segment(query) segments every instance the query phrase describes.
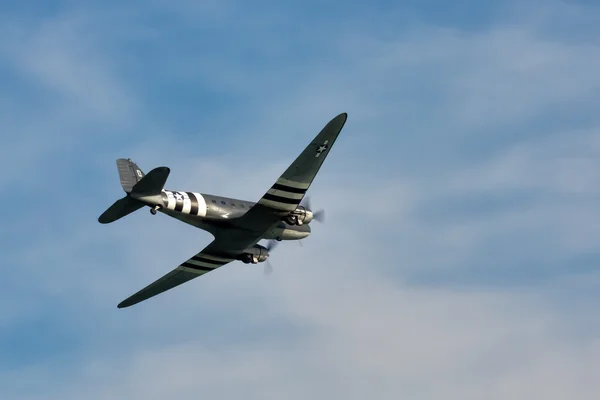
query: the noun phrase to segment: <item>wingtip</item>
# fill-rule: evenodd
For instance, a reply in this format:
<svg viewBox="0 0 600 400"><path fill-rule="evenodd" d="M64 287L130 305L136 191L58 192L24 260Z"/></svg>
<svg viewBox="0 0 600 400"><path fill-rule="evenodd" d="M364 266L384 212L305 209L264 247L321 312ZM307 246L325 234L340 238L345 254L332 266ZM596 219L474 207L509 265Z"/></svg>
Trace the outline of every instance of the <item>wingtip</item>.
<svg viewBox="0 0 600 400"><path fill-rule="evenodd" d="M339 114L331 121L340 121L338 122L342 124L342 126L346 123L348 115L346 112L344 112Z"/></svg>
<svg viewBox="0 0 600 400"><path fill-rule="evenodd" d="M120 309L130 307L137 304L143 300L128 298L119 303L116 307Z"/></svg>
<svg viewBox="0 0 600 400"><path fill-rule="evenodd" d="M332 121L332 122L336 121L336 123L343 127L347 121L348 114L345 112L338 114Z"/></svg>
<svg viewBox="0 0 600 400"><path fill-rule="evenodd" d="M132 303L129 299L126 299L122 301L117 305L118 310L119 309L126 308L136 303Z"/></svg>

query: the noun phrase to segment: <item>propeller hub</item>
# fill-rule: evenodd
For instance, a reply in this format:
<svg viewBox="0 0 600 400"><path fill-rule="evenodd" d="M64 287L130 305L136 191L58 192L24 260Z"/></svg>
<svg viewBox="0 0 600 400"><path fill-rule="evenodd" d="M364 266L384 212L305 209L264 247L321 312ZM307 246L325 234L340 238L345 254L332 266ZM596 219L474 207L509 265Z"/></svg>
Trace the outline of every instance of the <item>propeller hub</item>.
<svg viewBox="0 0 600 400"><path fill-rule="evenodd" d="M314 216L312 211L308 209L305 209L305 214L303 222L304 223L308 224L309 223L313 220Z"/></svg>
<svg viewBox="0 0 600 400"><path fill-rule="evenodd" d="M311 206L310 197L307 196L303 199L301 207L302 207L304 215L303 214L304 219L303 223L307 224L314 220L322 223L324 220L324 210L312 211Z"/></svg>

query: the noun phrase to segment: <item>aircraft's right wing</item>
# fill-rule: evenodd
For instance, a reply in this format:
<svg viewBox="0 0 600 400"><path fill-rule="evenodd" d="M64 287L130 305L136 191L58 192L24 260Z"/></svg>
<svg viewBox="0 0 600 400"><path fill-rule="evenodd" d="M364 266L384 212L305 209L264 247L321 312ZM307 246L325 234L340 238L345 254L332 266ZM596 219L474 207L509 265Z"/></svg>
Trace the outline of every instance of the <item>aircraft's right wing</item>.
<svg viewBox="0 0 600 400"><path fill-rule="evenodd" d="M215 239L201 251L181 264L176 268L170 272L123 301L118 306L118 308L125 308L148 299L216 269L233 261L247 249L260 241L265 231L251 231L232 228L227 228L216 232Z"/></svg>
<svg viewBox="0 0 600 400"><path fill-rule="evenodd" d="M226 256L220 255L225 250L219 241L215 240L200 252L179 265L179 266L170 272L118 304L118 308L125 308L133 305L164 292L209 272L235 260L231 255Z"/></svg>
<svg viewBox="0 0 600 400"><path fill-rule="evenodd" d="M172 271L121 302L117 307L122 308L128 307L150 298L209 272L218 268L235 260L235 255L242 252L235 249L239 247L247 248L246 244L252 245L254 238L250 237L235 237L235 235L223 235L227 237L216 239L193 257L185 261Z"/></svg>

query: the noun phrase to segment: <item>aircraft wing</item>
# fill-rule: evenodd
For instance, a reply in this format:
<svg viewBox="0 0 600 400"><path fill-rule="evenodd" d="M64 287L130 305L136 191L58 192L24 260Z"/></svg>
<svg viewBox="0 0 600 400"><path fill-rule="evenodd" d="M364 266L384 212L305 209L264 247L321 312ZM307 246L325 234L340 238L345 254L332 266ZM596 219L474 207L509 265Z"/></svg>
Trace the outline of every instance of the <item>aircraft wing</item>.
<svg viewBox="0 0 600 400"><path fill-rule="evenodd" d="M220 267L234 260L235 255L228 251L227 241L223 239L219 240L216 239L200 252L179 265L178 267L149 285L118 304L118 308L123 308L128 307L150 298L173 288ZM248 237L244 242L251 241L252 238ZM236 239L232 236L231 239Z"/></svg>
<svg viewBox="0 0 600 400"><path fill-rule="evenodd" d="M251 209L242 216L235 220L235 224L243 229L265 231L273 226L273 224L279 222L281 217L287 215L298 207L314 179L347 120L347 113L342 113L333 118L310 143L274 184Z"/></svg>

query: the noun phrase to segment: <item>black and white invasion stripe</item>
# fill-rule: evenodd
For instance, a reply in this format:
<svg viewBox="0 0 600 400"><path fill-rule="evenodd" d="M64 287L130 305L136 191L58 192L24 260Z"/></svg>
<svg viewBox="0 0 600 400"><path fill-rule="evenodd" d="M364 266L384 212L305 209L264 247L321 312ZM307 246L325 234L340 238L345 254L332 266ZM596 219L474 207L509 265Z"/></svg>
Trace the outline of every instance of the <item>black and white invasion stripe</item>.
<svg viewBox="0 0 600 400"><path fill-rule="evenodd" d="M175 211L187 214L204 217L206 214L207 207L205 199L201 194L194 192L181 192L166 190L162 190L162 197L166 208Z"/></svg>
<svg viewBox="0 0 600 400"><path fill-rule="evenodd" d="M232 258L226 258L207 254L201 252L180 265L178 268L185 271L195 273L200 275L210 271L235 260Z"/></svg>
<svg viewBox="0 0 600 400"><path fill-rule="evenodd" d="M259 201L258 203L278 210L287 211L291 211L295 210L307 191L310 185L310 183L299 182L280 178Z"/></svg>

